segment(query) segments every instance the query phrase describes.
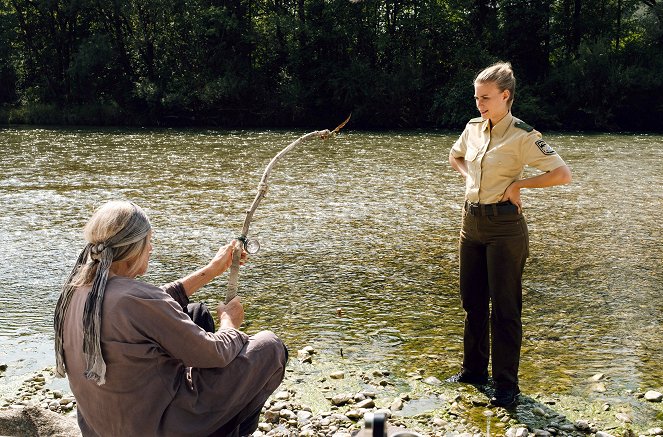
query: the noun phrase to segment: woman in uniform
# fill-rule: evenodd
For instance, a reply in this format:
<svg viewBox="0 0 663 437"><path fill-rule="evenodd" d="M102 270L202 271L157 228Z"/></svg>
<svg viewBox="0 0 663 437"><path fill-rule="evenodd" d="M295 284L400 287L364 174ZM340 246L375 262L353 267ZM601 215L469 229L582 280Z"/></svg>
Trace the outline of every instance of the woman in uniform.
<svg viewBox="0 0 663 437"><path fill-rule="evenodd" d="M511 110L515 93L515 78L510 63L499 62L477 74L474 83L476 106L481 116L469 121L460 137L451 148L449 159L451 166L464 177L466 186L459 250L460 270L460 296L465 313L464 336L464 353L462 370L447 381L483 385L488 384L488 358L492 356L492 375L496 392L491 400L492 405L507 407L515 405L519 393L518 372L522 335L522 274L528 253L528 228L523 214L520 190L524 188L540 188L570 183L572 173L553 148L546 143L539 132L512 115ZM533 166L544 173L522 180L524 166Z"/></svg>
<svg viewBox="0 0 663 437"><path fill-rule="evenodd" d="M255 431L263 404L283 380L287 353L282 342L271 332L264 330L250 337L239 330L244 318L243 307L237 298L217 308L221 328L215 331L214 322L206 307L189 303L189 298L195 291L229 268L236 241L222 247L208 265L181 279L160 288L135 279L147 271L151 250L152 227L144 211L133 203L116 201L105 204L93 214L83 230L87 242L62 290L55 312L56 371L59 376L67 374L71 390L77 400L77 419L83 436L238 436L250 435Z"/></svg>

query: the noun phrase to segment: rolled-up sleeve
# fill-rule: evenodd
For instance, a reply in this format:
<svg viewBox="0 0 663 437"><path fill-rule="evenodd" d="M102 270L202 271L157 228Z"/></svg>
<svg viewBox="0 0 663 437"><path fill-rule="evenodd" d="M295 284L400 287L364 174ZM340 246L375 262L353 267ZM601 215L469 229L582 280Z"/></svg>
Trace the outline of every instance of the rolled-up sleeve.
<svg viewBox="0 0 663 437"><path fill-rule="evenodd" d="M460 136L456 141L452 147L449 153L455 158L464 158L467 150L467 142L468 130L467 125L466 127Z"/></svg>
<svg viewBox="0 0 663 437"><path fill-rule="evenodd" d="M534 167L541 171L546 172L553 170L561 166L566 165L564 161L556 152L542 137L538 131L533 131L523 138L522 155L522 159L523 163L529 166Z"/></svg>

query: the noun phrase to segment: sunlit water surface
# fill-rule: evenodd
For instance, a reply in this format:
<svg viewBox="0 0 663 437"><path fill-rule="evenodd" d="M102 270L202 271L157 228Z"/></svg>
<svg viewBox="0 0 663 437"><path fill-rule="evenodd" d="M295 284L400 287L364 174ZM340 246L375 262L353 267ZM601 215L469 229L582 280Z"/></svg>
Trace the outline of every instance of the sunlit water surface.
<svg viewBox="0 0 663 437"><path fill-rule="evenodd" d="M260 239L263 248L240 273L240 292L246 307L248 332L272 328L294 349L310 344L325 354L359 362L379 362L404 372L420 368L441 378L458 369L462 356L462 312L457 291L457 250L463 183L447 164L448 151L458 133L357 133L350 131L332 141L312 140L291 151L273 170L268 194L257 211L249 236ZM81 228L95 207L110 199L131 199L146 209L155 228L153 258L145 280L158 284L171 281L205 264L218 248L238 233L265 166L279 150L305 132L238 132L199 130L95 130L13 128L0 130L0 260L0 361L11 362L6 376L51 365L52 316L61 283L82 246ZM597 135L559 134L546 137L573 169L574 181L568 186L522 192L530 228L531 252L524 278L524 337L520 385L524 392L551 392L624 399L628 390L663 389L662 231L663 137L644 135ZM196 295L212 305L225 294L225 275ZM587 379L598 372L608 376L607 392L598 392Z"/></svg>

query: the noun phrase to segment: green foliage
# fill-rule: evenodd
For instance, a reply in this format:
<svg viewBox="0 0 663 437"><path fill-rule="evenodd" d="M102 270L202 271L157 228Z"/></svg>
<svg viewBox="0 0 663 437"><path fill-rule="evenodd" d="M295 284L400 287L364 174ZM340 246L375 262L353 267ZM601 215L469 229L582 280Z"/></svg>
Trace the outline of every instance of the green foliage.
<svg viewBox="0 0 663 437"><path fill-rule="evenodd" d="M663 11L659 2L636 0L507 0L365 0L355 3L345 0L127 0L0 0L0 106L0 122L75 124L156 124L240 126L332 126L352 111L355 128L460 128L476 113L472 97L472 79L480 69L499 59L512 61L519 81L513 113L539 128L616 130L621 129L659 130L663 107L650 99L662 92L663 42Z"/></svg>

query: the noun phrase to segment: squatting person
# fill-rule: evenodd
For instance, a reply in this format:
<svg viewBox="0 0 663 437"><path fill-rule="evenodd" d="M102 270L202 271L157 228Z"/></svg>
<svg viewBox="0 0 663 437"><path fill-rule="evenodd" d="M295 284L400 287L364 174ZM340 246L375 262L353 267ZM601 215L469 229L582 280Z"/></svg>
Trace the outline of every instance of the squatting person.
<svg viewBox="0 0 663 437"><path fill-rule="evenodd" d="M287 349L273 333L265 330L251 337L238 330L244 319L243 306L237 298L217 308L221 328L215 331L213 318L204 305L189 303L189 297L198 289L229 268L236 240L221 248L207 266L179 280L160 288L135 279L147 271L151 250L152 229L148 217L141 208L130 202L114 201L105 204L94 213L84 228L86 244L64 286L56 307L54 323L57 374L63 376L67 374L70 387L77 401L77 419L83 436L229 436L250 435L255 431L263 404L282 382L287 356Z"/></svg>

